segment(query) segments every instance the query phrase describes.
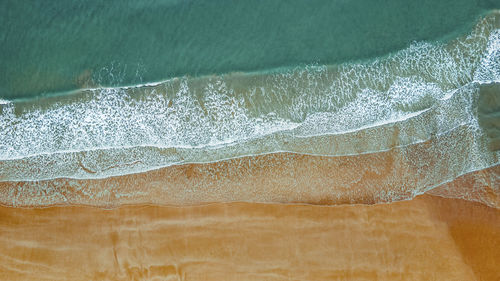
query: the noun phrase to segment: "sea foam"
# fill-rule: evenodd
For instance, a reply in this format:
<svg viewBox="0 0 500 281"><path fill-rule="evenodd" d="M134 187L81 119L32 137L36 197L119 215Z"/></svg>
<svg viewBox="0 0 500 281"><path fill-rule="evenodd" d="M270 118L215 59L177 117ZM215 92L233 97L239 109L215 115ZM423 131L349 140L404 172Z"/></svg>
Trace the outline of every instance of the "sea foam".
<svg viewBox="0 0 500 281"><path fill-rule="evenodd" d="M478 124L475 109L479 85L499 80L500 63L500 33L496 19L499 13L494 13L481 21L469 35L446 44L416 43L385 58L369 62L334 66L311 66L264 74L233 74L195 78L183 77L149 85L130 87L86 89L71 95L46 98L42 100L4 103L0 116L0 181L62 178L100 178L140 172L176 164L211 162L238 157L285 151L317 155L336 156L375 152L422 142L463 125L475 128L475 138L480 139L484 136ZM395 141L388 132L395 128L402 132ZM484 167L495 165L495 159L486 155ZM482 154L495 153L481 147Z"/></svg>

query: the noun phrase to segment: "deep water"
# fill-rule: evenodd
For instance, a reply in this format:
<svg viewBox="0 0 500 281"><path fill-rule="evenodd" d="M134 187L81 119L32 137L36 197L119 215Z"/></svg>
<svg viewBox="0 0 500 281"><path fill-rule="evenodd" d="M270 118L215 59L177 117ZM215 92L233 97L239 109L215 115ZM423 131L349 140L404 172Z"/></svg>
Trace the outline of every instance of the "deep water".
<svg viewBox="0 0 500 281"><path fill-rule="evenodd" d="M332 64L362 59L372 59L409 46L414 41L443 41L468 31L481 14L496 5L490 1L452 0L430 0L412 1L390 0L254 0L250 1L210 0L179 1L137 0L111 1L107 0L67 1L2 0L0 4L0 98L11 100L88 87L130 85L162 80L173 77L228 73L236 71L261 71L310 64Z"/></svg>

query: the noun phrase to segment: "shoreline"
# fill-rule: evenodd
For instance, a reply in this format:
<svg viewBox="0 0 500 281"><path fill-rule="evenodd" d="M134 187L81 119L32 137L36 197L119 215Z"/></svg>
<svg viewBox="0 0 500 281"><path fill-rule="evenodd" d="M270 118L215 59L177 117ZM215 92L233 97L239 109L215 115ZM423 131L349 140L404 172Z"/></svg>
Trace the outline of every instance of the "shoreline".
<svg viewBox="0 0 500 281"><path fill-rule="evenodd" d="M412 163L412 157L424 157L424 148L432 145L425 142L420 149L415 149L413 154L392 152L344 157L317 157L284 153L259 156L246 159L236 159L206 164L193 164L174 166L143 173L102 179L82 180L63 179L34 182L0 182L0 203L7 206L26 207L42 207L54 205L90 205L98 207L109 208L140 203L179 206L207 204L221 202L307 203L331 205L359 203L370 204L408 200L431 189L437 194L444 194L449 197L460 197L481 202L487 205L500 207L500 192L499 185L500 164L461 175L457 175L447 167L457 161L462 161L470 157L465 153L448 164L436 164L436 161L444 161L438 157L424 158L422 163L431 163L424 168L418 163ZM460 183L465 183L473 189L469 190L460 188ZM434 153L427 151L426 157Z"/></svg>

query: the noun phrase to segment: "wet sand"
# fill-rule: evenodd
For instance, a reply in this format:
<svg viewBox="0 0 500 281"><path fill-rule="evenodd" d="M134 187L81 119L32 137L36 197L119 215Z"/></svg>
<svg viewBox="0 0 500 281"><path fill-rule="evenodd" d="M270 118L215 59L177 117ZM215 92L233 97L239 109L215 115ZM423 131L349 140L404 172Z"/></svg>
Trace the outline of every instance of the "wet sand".
<svg viewBox="0 0 500 281"><path fill-rule="evenodd" d="M457 151L452 155L458 155L453 161L431 149L435 141L417 144L410 152L402 152L398 149L375 153L335 157L317 156L289 153L278 153L238 158L211 163L177 165L147 172L107 178L86 180L60 179L42 181L0 182L0 204L20 207L24 206L39 207L54 205L90 205L104 207L116 207L126 204L191 205L210 203L243 201L248 202L334 204L372 203L389 202L409 199L439 185L434 194L477 201L496 207L500 207L500 165L462 175L448 167L459 161L468 161L471 152L467 150ZM452 183L448 182L447 177L451 177Z"/></svg>
<svg viewBox="0 0 500 281"><path fill-rule="evenodd" d="M124 206L111 210L79 206L29 209L0 207L0 275L2 280L461 280L499 280L500 272L497 266L500 262L500 210L469 201L424 195L412 200L388 204L328 206L244 203L225 203L188 207Z"/></svg>

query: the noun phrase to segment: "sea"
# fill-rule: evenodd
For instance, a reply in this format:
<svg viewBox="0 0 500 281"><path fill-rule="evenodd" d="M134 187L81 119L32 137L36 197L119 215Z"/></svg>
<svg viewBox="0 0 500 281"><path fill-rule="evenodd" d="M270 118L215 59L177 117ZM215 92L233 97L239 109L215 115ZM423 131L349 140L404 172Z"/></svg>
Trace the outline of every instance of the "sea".
<svg viewBox="0 0 500 281"><path fill-rule="evenodd" d="M430 165L437 172L414 188L424 191L468 173L497 166L500 160L500 2L491 0L244 0L71 0L65 1L1 0L0 5L0 182L35 182L57 179L99 179L149 171L175 165L216 162L227 159L284 152L332 157L376 153L433 141L426 153L434 155L434 162L416 157L407 160L417 167Z"/></svg>

